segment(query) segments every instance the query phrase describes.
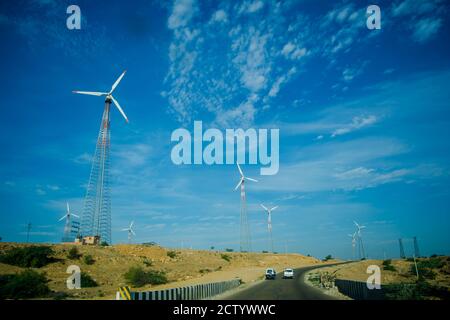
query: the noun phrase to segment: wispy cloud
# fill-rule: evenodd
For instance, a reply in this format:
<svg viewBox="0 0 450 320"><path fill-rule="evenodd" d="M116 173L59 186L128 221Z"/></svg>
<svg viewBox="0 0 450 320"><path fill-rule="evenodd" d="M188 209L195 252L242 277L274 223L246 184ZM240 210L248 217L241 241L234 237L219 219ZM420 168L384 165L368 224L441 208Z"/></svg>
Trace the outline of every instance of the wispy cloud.
<svg viewBox="0 0 450 320"><path fill-rule="evenodd" d="M331 135L333 137L349 133L353 131L358 130L365 127L373 124L377 122L377 117L373 115L368 115L370 116L362 117L355 117L351 120L353 121L347 125L346 125L335 130Z"/></svg>
<svg viewBox="0 0 450 320"><path fill-rule="evenodd" d="M433 38L441 28L443 24L443 18L448 12L448 8L443 1L437 0L428 1L412 0L405 0L401 1L397 1L393 3L390 13L393 18L399 18L407 30L413 31L411 35L412 39L420 43L424 43Z"/></svg>

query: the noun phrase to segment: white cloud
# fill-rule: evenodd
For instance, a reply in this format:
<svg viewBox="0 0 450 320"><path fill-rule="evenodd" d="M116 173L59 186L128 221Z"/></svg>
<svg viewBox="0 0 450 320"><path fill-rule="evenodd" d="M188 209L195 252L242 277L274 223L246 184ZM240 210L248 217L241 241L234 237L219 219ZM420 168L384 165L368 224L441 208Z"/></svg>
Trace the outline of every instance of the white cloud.
<svg viewBox="0 0 450 320"><path fill-rule="evenodd" d="M172 12L168 20L168 29L175 29L186 26L189 22L193 16L196 8L195 0L175 0L172 10Z"/></svg>
<svg viewBox="0 0 450 320"><path fill-rule="evenodd" d="M259 0L252 1L244 1L242 5L240 7L238 12L239 14L244 13L254 13L260 10L264 7L264 3L260 0Z"/></svg>
<svg viewBox="0 0 450 320"><path fill-rule="evenodd" d="M443 1L437 0L428 1L414 0L405 0L394 3L391 8L390 13L393 18L402 19L398 22L402 22L406 29L411 30L411 36L413 40L419 43L424 43L433 37L442 28L444 16L447 10Z"/></svg>
<svg viewBox="0 0 450 320"><path fill-rule="evenodd" d="M414 27L412 27L414 32L413 33L413 39L420 43L422 43L428 40L438 32L442 25L442 19L438 19L428 18L427 19L423 19L415 23Z"/></svg>
<svg viewBox="0 0 450 320"><path fill-rule="evenodd" d="M212 15L211 22L226 22L227 20L227 14L224 10L220 9L221 10L218 10Z"/></svg>
<svg viewBox="0 0 450 320"><path fill-rule="evenodd" d="M92 155L91 155L87 153L84 153L78 156L74 159L74 162L78 164L86 164L91 163L92 159Z"/></svg>
<svg viewBox="0 0 450 320"><path fill-rule="evenodd" d="M294 59L292 60L300 59L301 57L305 56L307 52L306 48L299 48L291 42L287 42L284 46L281 51L281 54L287 59Z"/></svg>
<svg viewBox="0 0 450 320"><path fill-rule="evenodd" d="M337 129L333 132L331 136L334 137L352 132L353 131L360 129L373 124L377 122L377 117L373 115L368 115L370 116L357 116L353 118L351 123L343 127Z"/></svg>

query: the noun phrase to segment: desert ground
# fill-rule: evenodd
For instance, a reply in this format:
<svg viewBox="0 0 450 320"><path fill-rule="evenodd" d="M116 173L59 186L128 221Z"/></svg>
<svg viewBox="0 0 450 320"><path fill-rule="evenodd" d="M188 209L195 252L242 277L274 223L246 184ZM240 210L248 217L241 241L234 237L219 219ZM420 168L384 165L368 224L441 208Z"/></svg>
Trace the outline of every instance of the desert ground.
<svg viewBox="0 0 450 320"><path fill-rule="evenodd" d="M247 285L262 279L266 268L273 267L279 272L288 267L293 268L324 263L318 259L297 254L246 253L232 252L222 252L210 250L169 249L157 246L141 245L85 246L76 246L81 257L77 259L68 259L68 252L75 245L67 244L48 244L54 251L53 257L58 260L35 270L46 275L49 280L48 286L53 291L67 294L69 299L114 299L119 286L127 285L123 276L132 266L139 266L147 270L165 271L169 282L163 285L146 285L135 290L141 291L228 280L239 278ZM66 286L66 280L69 275L66 271L69 265L78 265L82 271L90 275L99 285L98 287L75 290L69 290ZM25 269L0 262L0 275L12 274L17 273ZM7 252L10 248L30 246L25 244L9 243L0 243L0 253ZM85 263L83 257L90 254L95 260L93 264L89 265Z"/></svg>

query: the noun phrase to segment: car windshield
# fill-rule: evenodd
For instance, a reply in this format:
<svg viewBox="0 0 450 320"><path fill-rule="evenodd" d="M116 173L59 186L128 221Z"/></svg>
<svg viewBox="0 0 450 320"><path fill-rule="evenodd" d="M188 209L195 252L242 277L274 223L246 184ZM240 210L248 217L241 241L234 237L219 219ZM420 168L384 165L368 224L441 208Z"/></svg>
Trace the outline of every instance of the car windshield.
<svg viewBox="0 0 450 320"><path fill-rule="evenodd" d="M273 270L272 269L268 269L267 271L266 269L266 273L273 273Z"/></svg>
<svg viewBox="0 0 450 320"><path fill-rule="evenodd" d="M290 269L286 269L285 271L288 272L292 272L294 270Z"/></svg>

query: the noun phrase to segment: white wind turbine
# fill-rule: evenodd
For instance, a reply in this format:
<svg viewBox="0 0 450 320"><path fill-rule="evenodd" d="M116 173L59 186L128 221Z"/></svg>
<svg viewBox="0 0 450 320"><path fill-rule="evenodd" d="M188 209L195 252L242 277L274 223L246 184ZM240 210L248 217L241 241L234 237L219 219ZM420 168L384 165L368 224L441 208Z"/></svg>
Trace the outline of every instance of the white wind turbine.
<svg viewBox="0 0 450 320"><path fill-rule="evenodd" d="M128 233L128 243L131 243L131 239L134 234L134 236L136 235L133 229L132 230L134 222L135 221L132 221L129 226L128 228L125 228L120 231L127 231Z"/></svg>
<svg viewBox="0 0 450 320"><path fill-rule="evenodd" d="M74 93L86 95L100 96L105 97L103 114L102 118L94 156L92 163L91 172L87 188L81 226L81 233L85 235L100 236L103 242L111 243L111 200L109 183L111 182L109 166L110 150L110 124L111 104L112 102L124 118L127 123L128 119L118 102L112 95L114 91L124 76L126 72L125 70L118 78L112 86L110 92L73 91Z"/></svg>
<svg viewBox="0 0 450 320"><path fill-rule="evenodd" d="M112 94L118 85L125 74L126 70L119 76L119 77L116 81L112 86L110 91L108 92L100 92L80 91L73 91L73 93L89 95L98 96L106 96L105 101L107 102L111 102L111 100L128 123L129 121L127 117L117 101L112 95Z"/></svg>
<svg viewBox="0 0 450 320"><path fill-rule="evenodd" d="M272 211L276 210L279 207L277 206L273 207L269 209L262 204L261 203L261 207L267 212L268 216L268 226L269 238L271 246L271 250L272 254L274 252L273 245L272 228L272 224L271 215Z"/></svg>
<svg viewBox="0 0 450 320"><path fill-rule="evenodd" d="M66 202L66 206L67 210L65 215L63 216L58 220L59 222L63 220L64 219L66 219L64 230L64 233L63 242L69 242L74 240L70 238L71 226L71 217L73 216L77 218L79 218L79 216L70 212L70 208L68 202Z"/></svg>
<svg viewBox="0 0 450 320"><path fill-rule="evenodd" d="M367 227L365 226L359 225L355 220L354 223L357 228L357 232L356 230L358 240L359 248L359 256L361 260L361 257L365 259L366 257L363 243L362 239L362 235L361 230Z"/></svg>
<svg viewBox="0 0 450 320"><path fill-rule="evenodd" d="M238 183L235 188L236 191L240 186L241 194L241 209L240 220L241 218L240 225L240 252L247 251L251 251L251 241L249 227L248 222L246 202L245 187L245 181L247 180L255 182L259 182L257 180L245 176L241 168L237 162L237 166L241 177Z"/></svg>
<svg viewBox="0 0 450 320"><path fill-rule="evenodd" d="M348 236L352 238L352 259L355 260L355 255L356 241L357 233L356 231L352 234L348 234Z"/></svg>

